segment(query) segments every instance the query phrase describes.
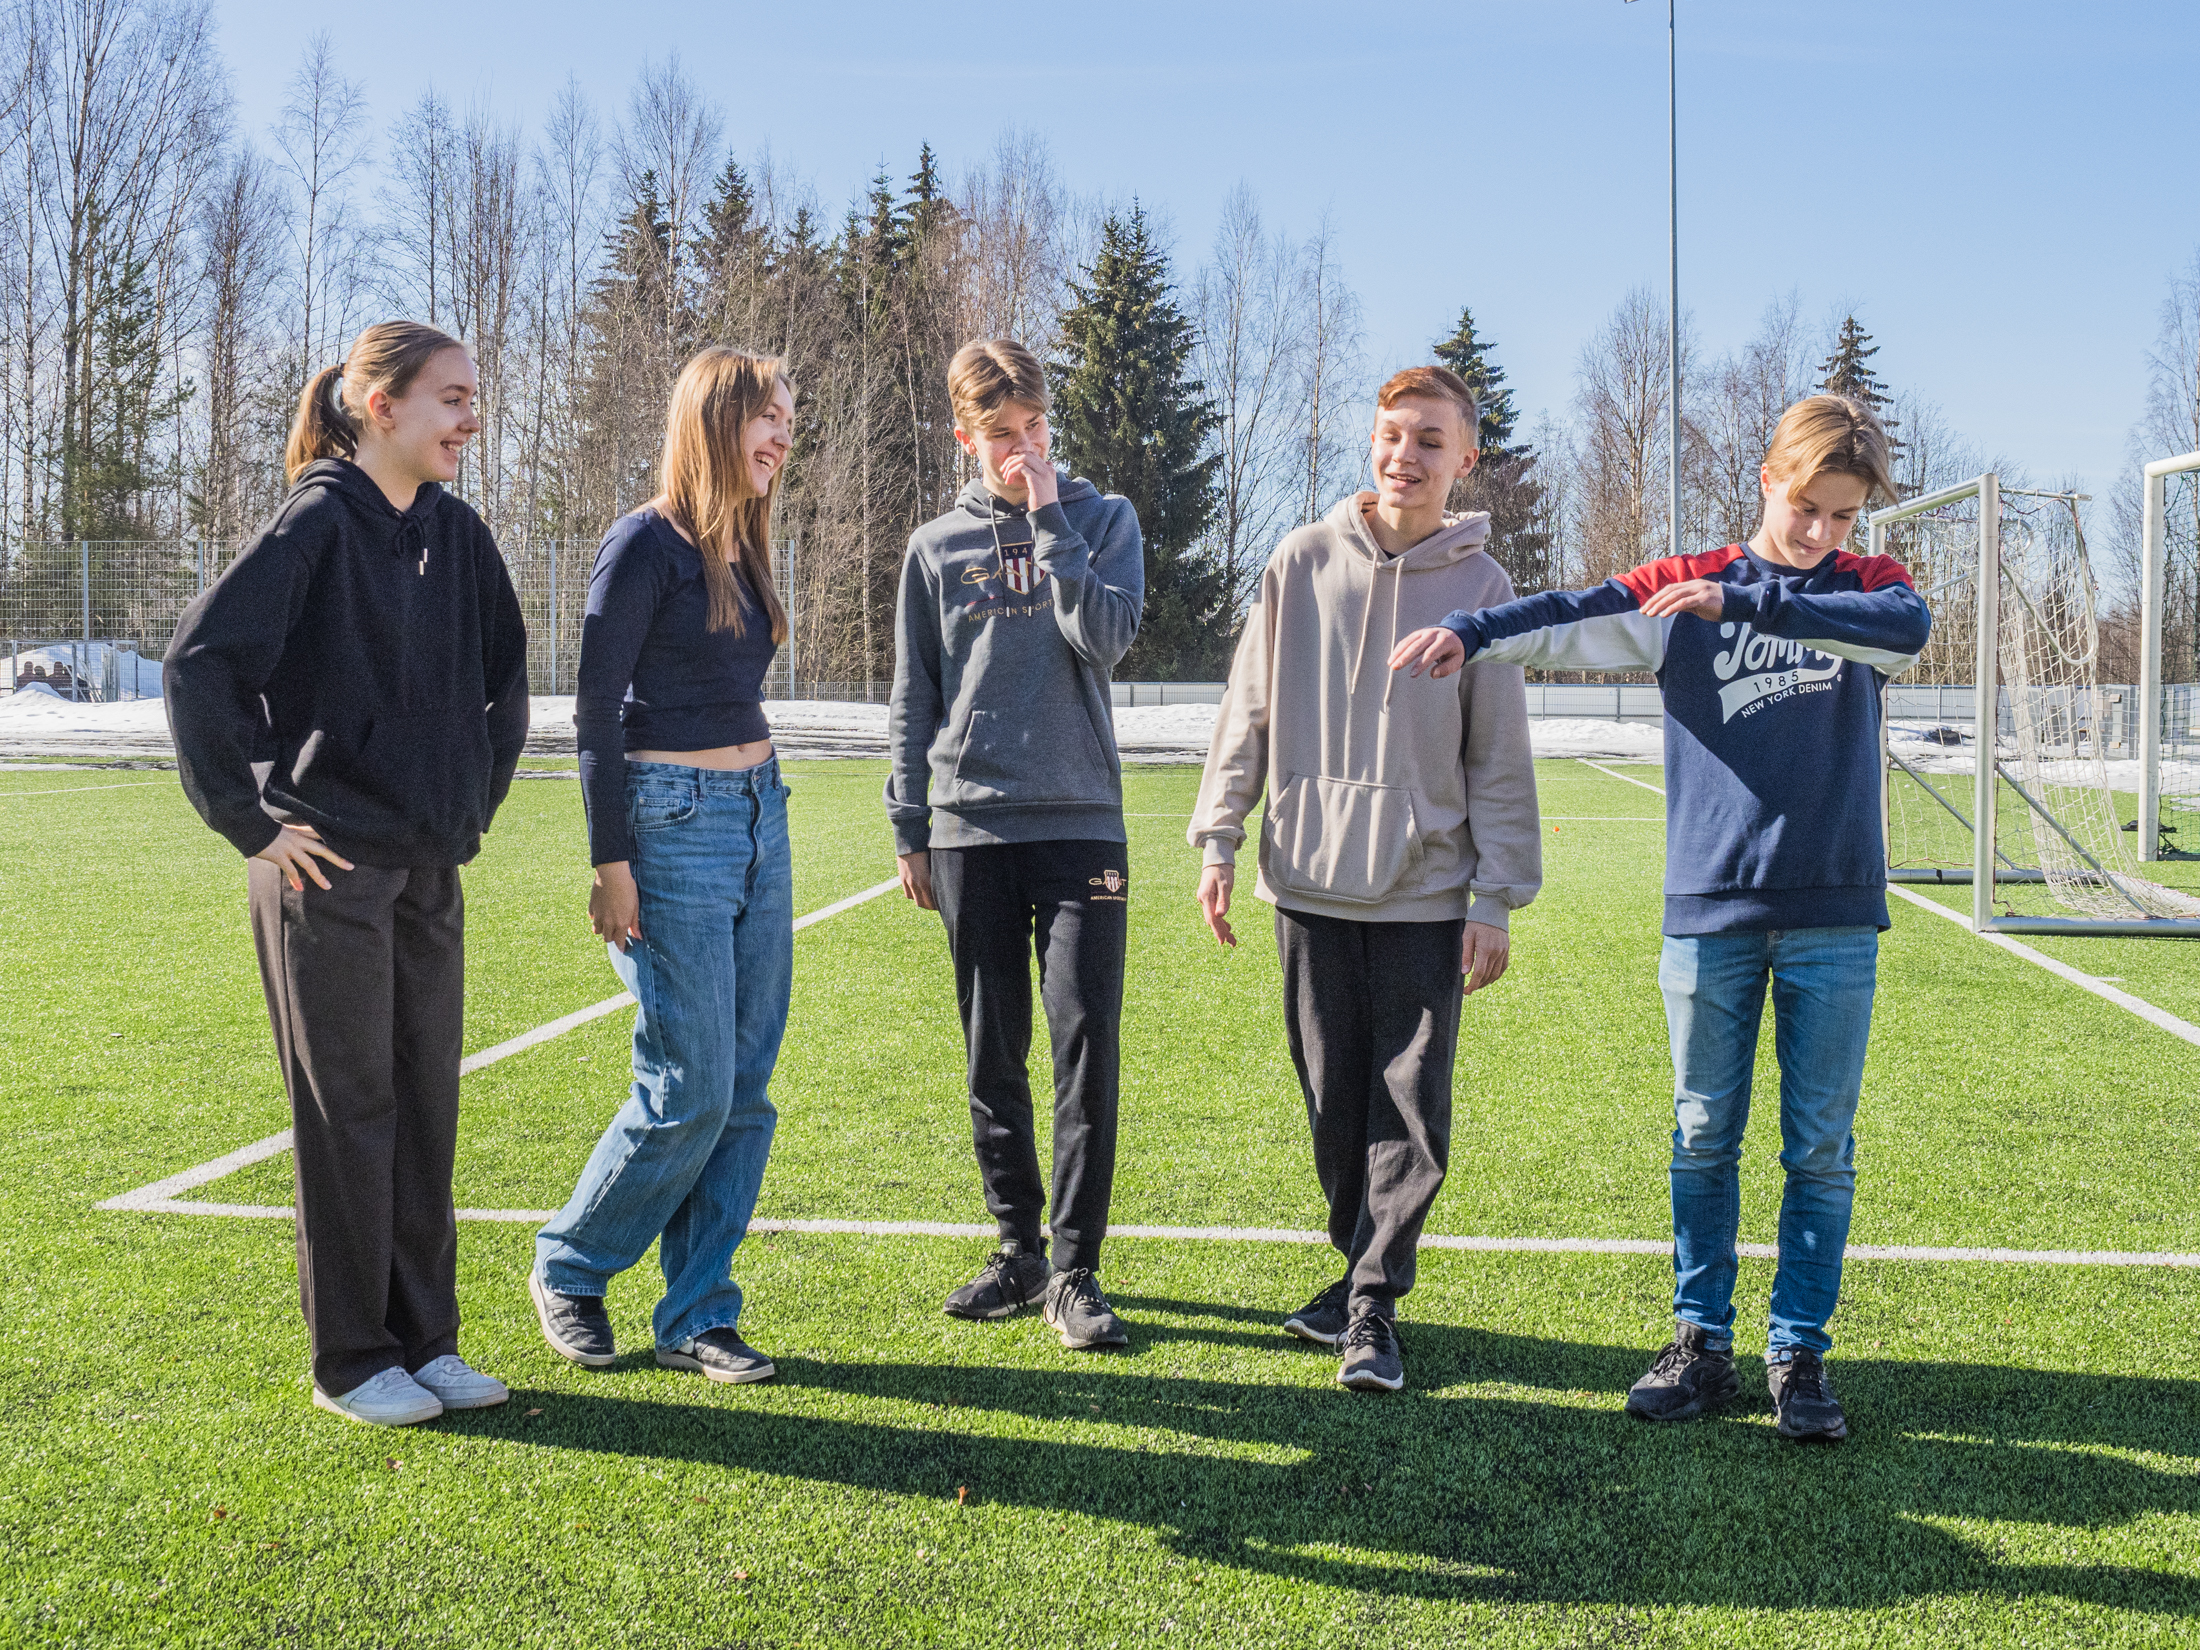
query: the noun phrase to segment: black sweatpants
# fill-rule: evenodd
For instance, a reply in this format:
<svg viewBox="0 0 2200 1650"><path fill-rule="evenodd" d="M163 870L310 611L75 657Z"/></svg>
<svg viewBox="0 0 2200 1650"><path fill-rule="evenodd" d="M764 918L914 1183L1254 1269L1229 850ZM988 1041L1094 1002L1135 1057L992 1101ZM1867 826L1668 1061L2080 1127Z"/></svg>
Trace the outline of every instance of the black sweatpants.
<svg viewBox="0 0 2200 1650"><path fill-rule="evenodd" d="M1097 1268L1107 1224L1116 1149L1120 1029L1129 888L1125 844L1090 840L1049 841L930 850L933 887L950 943L966 1045L974 1143L988 1204L1001 1233L1037 1253L1047 1198L1037 1159L1028 1063L1032 1033L1031 964L1035 954L1055 1067L1053 1257L1056 1269Z"/></svg>
<svg viewBox="0 0 2200 1650"><path fill-rule="evenodd" d="M324 868L332 888L293 891L276 866L249 861L250 912L265 992L292 1110L297 1194L297 1260L315 1384L339 1397L390 1366L412 1371L457 1348L456 1243L452 1193L463 1013L463 901L457 869Z"/></svg>
<svg viewBox="0 0 2200 1650"><path fill-rule="evenodd" d="M1278 909L1277 934L1284 978L1287 1039L1308 1108L1317 1176L1328 1204L1329 1240L1346 1259L1354 1313L1368 1305L1389 1315L1414 1283L1418 1238L1446 1173L1451 1129L1452 1076L1461 1010L1463 922L1362 922Z"/></svg>

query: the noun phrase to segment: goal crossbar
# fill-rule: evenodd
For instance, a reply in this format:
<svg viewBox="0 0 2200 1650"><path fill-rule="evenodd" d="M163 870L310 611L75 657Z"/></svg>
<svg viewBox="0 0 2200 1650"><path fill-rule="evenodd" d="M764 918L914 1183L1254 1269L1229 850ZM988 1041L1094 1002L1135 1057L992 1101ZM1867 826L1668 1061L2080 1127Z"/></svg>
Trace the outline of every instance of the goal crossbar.
<svg viewBox="0 0 2200 1650"><path fill-rule="evenodd" d="M1972 885L1972 928L1979 933L2200 937L2200 919L2155 917L2136 906L2133 918L2039 917L1997 914L1995 884L2046 880L2040 872L2022 870L1999 851L1997 782L2006 782L2064 841L2077 844L2059 820L2003 770L1994 753L1999 719L2002 490L1998 473L1988 473L1872 513L1867 522L1868 548L1873 555L1885 555L1888 527L1977 500L1977 564L1938 588L1949 590L1968 577L1974 582L1975 622L1973 809L1969 820L1917 772L1888 749L1882 798L1883 822L1887 822L1896 765L1969 829L1974 858L1969 872L1948 871L1925 874L1893 868L1894 879ZM2140 742L2142 793L2138 827L2144 859L2157 858L2161 728L2161 636L2165 529L2164 480L2170 475L2200 469L2200 452L2145 465L2142 670ZM2129 895L2082 847L2078 851L2102 881ZM2058 493L2040 496L2067 499L2077 496Z"/></svg>

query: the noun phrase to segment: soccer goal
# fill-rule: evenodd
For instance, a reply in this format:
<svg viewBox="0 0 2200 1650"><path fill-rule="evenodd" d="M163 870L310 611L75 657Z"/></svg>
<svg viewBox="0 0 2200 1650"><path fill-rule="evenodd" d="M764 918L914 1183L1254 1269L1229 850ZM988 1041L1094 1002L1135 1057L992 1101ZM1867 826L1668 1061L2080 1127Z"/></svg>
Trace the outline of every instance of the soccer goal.
<svg viewBox="0 0 2200 1650"><path fill-rule="evenodd" d="M2160 555L2149 549L2142 682L2118 685L2101 681L2098 594L2084 539L2079 495L2005 487L1992 473L1878 512L1868 520L1869 549L1903 562L1934 613L1933 636L1917 667L1887 689L1883 794L1890 880L1970 884L1978 932L2200 936L2200 900L2141 876L2138 863L2154 857L2163 778ZM2182 775L2172 763L2170 798L2182 796Z"/></svg>

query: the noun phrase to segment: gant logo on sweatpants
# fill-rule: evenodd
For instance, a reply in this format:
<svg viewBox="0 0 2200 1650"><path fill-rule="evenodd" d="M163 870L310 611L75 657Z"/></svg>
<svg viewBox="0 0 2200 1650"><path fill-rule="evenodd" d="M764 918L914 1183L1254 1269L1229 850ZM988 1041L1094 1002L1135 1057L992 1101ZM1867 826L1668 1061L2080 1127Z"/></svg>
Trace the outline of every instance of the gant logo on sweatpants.
<svg viewBox="0 0 2200 1650"><path fill-rule="evenodd" d="M1127 898L1123 891L1127 885L1127 876L1116 870L1108 869L1100 876L1089 879L1091 886L1104 889L1104 893L1092 897L1123 899Z"/></svg>
<svg viewBox="0 0 2200 1650"><path fill-rule="evenodd" d="M1729 684L1718 690L1723 722L1751 713L1762 704L1801 691L1829 691L1810 684L1827 683L1840 672L1841 659L1785 638L1761 635L1746 623L1721 624L1720 636L1736 638L1731 649L1713 655L1713 673ZM1738 680L1732 679L1744 668L1754 673Z"/></svg>

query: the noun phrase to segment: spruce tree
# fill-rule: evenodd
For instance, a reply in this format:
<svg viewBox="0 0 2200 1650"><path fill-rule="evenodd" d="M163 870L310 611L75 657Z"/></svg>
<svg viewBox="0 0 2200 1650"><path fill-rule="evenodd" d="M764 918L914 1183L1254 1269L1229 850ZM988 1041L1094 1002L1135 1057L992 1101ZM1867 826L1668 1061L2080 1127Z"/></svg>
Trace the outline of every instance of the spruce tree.
<svg viewBox="0 0 2200 1650"><path fill-rule="evenodd" d="M1154 242L1144 210L1135 203L1127 219L1110 213L1103 225L1101 246L1082 283L1070 283L1075 303L1061 318L1061 358L1052 369L1056 457L1102 489L1128 498L1136 509L1144 540L1146 593L1140 636L1117 670L1125 678L1168 680L1218 676L1226 669L1234 621L1222 572L1197 547L1217 511L1214 472L1220 459L1208 450L1217 410L1187 368L1195 331L1176 298L1166 256Z"/></svg>
<svg viewBox="0 0 2200 1650"><path fill-rule="evenodd" d="M1852 314L1843 319L1832 354L1822 363L1819 390L1844 397L1872 411L1890 432L1897 426L1885 413L1891 397L1868 363L1880 351Z"/></svg>
<svg viewBox="0 0 2200 1650"><path fill-rule="evenodd" d="M1531 450L1524 446L1516 449L1509 444L1518 418L1511 389L1505 387L1506 373L1489 358L1495 344L1477 336L1470 309L1463 308L1454 335L1435 344L1432 351L1439 362L1460 376L1475 393L1480 410L1477 440L1485 463L1527 455Z"/></svg>

